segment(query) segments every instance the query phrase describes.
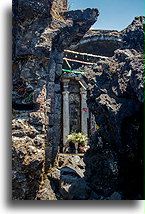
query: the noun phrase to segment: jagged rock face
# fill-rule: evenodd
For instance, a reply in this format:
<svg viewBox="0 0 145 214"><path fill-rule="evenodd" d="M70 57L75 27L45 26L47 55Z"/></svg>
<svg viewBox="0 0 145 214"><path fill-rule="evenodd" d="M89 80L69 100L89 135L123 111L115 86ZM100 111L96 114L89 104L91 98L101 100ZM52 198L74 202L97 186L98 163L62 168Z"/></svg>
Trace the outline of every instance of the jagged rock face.
<svg viewBox="0 0 145 214"><path fill-rule="evenodd" d="M37 1L29 0L15 0L13 3L13 90L12 94L13 108L13 128L12 132L13 138L12 146L13 150L13 168L14 172L13 181L13 194L12 198L15 200L23 200L27 199L34 200L39 189L41 180L44 174L44 170L49 169L50 164L58 152L61 135L61 119L62 115L61 108L61 103L62 97L61 90L60 77L62 73L63 51L72 42L77 43L80 39L96 20L99 14L97 9L89 9L82 11L65 12L67 7L66 0L62 1L44 0ZM48 200L55 199L54 194L52 197L48 197ZM49 186L49 181L47 183Z"/></svg>
<svg viewBox="0 0 145 214"><path fill-rule="evenodd" d="M42 184L40 189L37 194L36 198L39 200L93 200L102 199L103 197L98 194L98 195L89 187L89 183L85 180L84 174L85 168L85 164L83 160L83 156L74 155L66 154L59 154L56 159L54 167L50 169L46 176L43 184Z"/></svg>
<svg viewBox="0 0 145 214"><path fill-rule="evenodd" d="M98 127L96 133L90 137L90 148L84 157L84 161L86 165L84 176L88 186L99 196L108 200L131 199L143 199L143 104L144 100L143 87L143 24L143 17L136 17L134 21L124 30L120 32L115 32L115 36L121 39L120 49L116 49L113 56L100 61L93 66L82 66L81 71L85 71L85 76L89 87L87 101L89 109L95 116L96 122ZM97 31L89 31L77 45L70 48L83 52L92 50L99 55L102 55L102 51L98 52L97 46L95 51L94 43L89 42L101 34ZM89 41L85 45L82 45L86 38ZM106 52L105 56L109 56L106 48ZM109 34L113 35L114 31ZM88 44L89 48L86 48Z"/></svg>
<svg viewBox="0 0 145 214"><path fill-rule="evenodd" d="M90 89L88 96L88 104L90 108L96 115L96 120L99 126L101 127L106 113L109 117L109 121L106 119L110 124L110 127L107 132L108 136L110 136L109 132L115 130L117 135L114 135L114 140L117 139L117 144L119 147L120 137L120 129L116 128L115 124L112 125L111 123L114 122L120 126L122 123L124 118L132 116L134 113L139 111L144 98L143 93L143 66L142 55L140 55L134 50L130 50L119 50L115 51L115 55L112 59L104 61L100 61L93 69L94 72L90 73L89 70L86 75L89 80ZM102 111L102 121L99 122L97 119L97 114L99 116Z"/></svg>
<svg viewBox="0 0 145 214"><path fill-rule="evenodd" d="M93 67L93 71L89 72L89 68L86 74L89 85L88 98L87 100L89 109L92 111L95 116L97 125L99 126L99 130L91 137L90 142L91 149L88 152L85 158L86 167L86 171L85 173L88 180L91 179L93 184L96 188L96 193L99 188L106 192L101 193L104 195L109 194L115 189L124 192L125 197L132 199L135 197L140 197L142 194L143 184L142 180L143 176L143 104L144 97L143 90L143 55L133 49L123 49L121 50L116 50L113 57L99 62ZM98 178L98 174L103 177ZM112 181L109 181L110 177Z"/></svg>
<svg viewBox="0 0 145 214"><path fill-rule="evenodd" d="M26 1L20 1L14 2L13 7L13 35L15 40L13 44L13 55L16 57L20 57L28 55L33 55L42 57L46 57L48 58L53 45L57 46L57 48L62 50L65 48L75 39L75 43L78 42L91 26L96 21L99 14L98 9L88 9L80 11L81 10L75 11L69 11L61 13L63 6L63 1L58 0L56 1L43 0L39 1L32 1L28 0ZM60 1L62 5L59 7Z"/></svg>
<svg viewBox="0 0 145 214"><path fill-rule="evenodd" d="M96 116L96 121L100 128L92 137L90 141L91 148L85 156L84 161L79 157L66 157L62 156L58 161L58 165L51 169L46 176L45 172L54 161L59 149L62 130L61 131L62 124L61 120L62 116L61 108L62 104L62 97L60 79L62 73L63 53L64 49L71 45L76 45L96 20L99 14L98 9L90 9L74 11L66 11L66 1L40 0L41 1L25 0L15 0L13 3L13 91L12 95L13 103L12 139L13 161L13 194L12 198L15 200L42 200L85 199L89 200L98 199L122 199L122 193L125 199L139 198L141 191L142 185L138 185L140 181L142 166L142 128L142 114L141 114L143 99L143 69L142 56L136 50L142 51L142 18L137 18L130 27L123 32L125 47L134 49L117 50L113 58L109 58L105 61L101 61L95 65L93 69L87 68L89 72L86 71L89 88L88 95L88 105L91 112ZM114 35L118 37L121 34ZM134 189L133 193L130 192Z"/></svg>
<svg viewBox="0 0 145 214"><path fill-rule="evenodd" d="M13 34L15 38L14 45L15 43L15 50L12 50L16 57L17 56L33 55L38 56L39 54L42 58L42 55L48 58L50 53L52 40L54 37L58 32L58 31L61 27L63 28L66 24L64 20L59 13L60 11L61 13L62 4L57 11L55 10L56 6L56 1L44 0L36 1L26 0L28 1L14 1L13 12L14 15L13 20L13 30Z"/></svg>
<svg viewBox="0 0 145 214"><path fill-rule="evenodd" d="M142 16L137 16L133 21L127 28L122 31L124 44L126 48L132 48L138 51L139 51L143 52L144 44L144 32L143 25L144 17Z"/></svg>
<svg viewBox="0 0 145 214"><path fill-rule="evenodd" d="M42 130L36 130L33 125L32 127L26 119L17 119L17 118L12 120L12 128L13 132L12 141L13 142L12 147L12 163L13 167L12 178L12 190L13 200L30 200L28 199L34 200L36 196L36 194L39 189L39 180L41 179L44 161L45 138L44 137L43 132L40 131ZM22 118L22 113L20 115Z"/></svg>
<svg viewBox="0 0 145 214"><path fill-rule="evenodd" d="M64 20L68 21L67 22L67 26L60 30L60 33L57 34L53 41L53 46L60 52L64 50L64 49L68 47L72 44L77 44L80 40L94 23L96 22L98 15L99 17L99 13L98 9L92 8L94 9L89 9L89 8L85 10L80 10L64 12L63 15Z"/></svg>
<svg viewBox="0 0 145 214"><path fill-rule="evenodd" d="M97 184L98 180L102 186L103 181L105 185L103 189L99 184L95 185L94 180L94 176L88 181L85 171L86 165L85 166L83 155L59 154L56 159L54 166L48 172L44 179L43 184L41 181L41 186L36 196L36 200L120 200L124 198L121 192L116 192L115 186L112 186L112 189L108 189L109 184L113 184L114 180L116 180L115 173L116 174L118 170L116 164L115 166L111 160L113 158L112 154L107 154L110 161L110 165L108 168L106 167L107 159L104 154L104 165L100 166L100 162L102 162L103 155L101 154L94 158L90 152L90 158L93 162L95 166L96 163L98 169L97 174L94 170L95 177L95 181ZM110 169L110 177L106 178L106 169L108 173ZM114 173L114 177L113 179L112 172ZM105 175L105 180L103 179ZM112 179L112 181L109 180Z"/></svg>

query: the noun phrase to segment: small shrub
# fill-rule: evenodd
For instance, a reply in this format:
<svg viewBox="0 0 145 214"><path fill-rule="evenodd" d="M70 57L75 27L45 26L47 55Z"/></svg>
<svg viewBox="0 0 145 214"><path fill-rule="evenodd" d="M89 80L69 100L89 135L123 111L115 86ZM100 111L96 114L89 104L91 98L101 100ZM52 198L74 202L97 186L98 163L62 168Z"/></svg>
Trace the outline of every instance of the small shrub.
<svg viewBox="0 0 145 214"><path fill-rule="evenodd" d="M74 131L72 133L67 136L67 142L70 142L75 144L75 146L76 144L78 148L76 148L80 150L80 152L86 152L89 148L88 141L88 139L87 135L84 134L80 132L76 133L78 132Z"/></svg>

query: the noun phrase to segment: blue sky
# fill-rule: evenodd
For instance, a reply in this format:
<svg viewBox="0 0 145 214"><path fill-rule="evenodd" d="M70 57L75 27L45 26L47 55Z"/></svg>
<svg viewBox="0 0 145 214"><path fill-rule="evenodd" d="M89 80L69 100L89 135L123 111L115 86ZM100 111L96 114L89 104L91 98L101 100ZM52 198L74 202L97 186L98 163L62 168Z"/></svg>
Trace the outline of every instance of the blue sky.
<svg viewBox="0 0 145 214"><path fill-rule="evenodd" d="M119 31L124 29L125 28L131 23L135 16L137 16L144 15L143 11L144 7L144 0L67 0L69 1L70 9L72 10L90 8L98 8L100 13L98 20L93 26L94 29L119 30Z"/></svg>

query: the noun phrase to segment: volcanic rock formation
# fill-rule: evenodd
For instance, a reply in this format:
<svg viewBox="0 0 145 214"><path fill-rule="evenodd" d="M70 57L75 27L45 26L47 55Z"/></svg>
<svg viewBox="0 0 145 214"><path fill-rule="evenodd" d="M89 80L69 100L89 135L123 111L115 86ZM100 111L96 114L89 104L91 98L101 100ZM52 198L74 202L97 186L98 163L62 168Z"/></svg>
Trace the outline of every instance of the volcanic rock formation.
<svg viewBox="0 0 145 214"><path fill-rule="evenodd" d="M89 31L90 27L95 23L99 14L98 9L91 9L72 11L67 11L67 1L53 0L13 0L13 60L12 123L12 155L13 173L12 181L13 187L12 198L14 200L98 200L143 199L143 103L144 99L143 92L143 17L136 17L129 27L120 32L112 31ZM88 48L93 54L97 54L107 57L96 62L91 66L84 66L76 69L85 71L83 78L87 82L88 88L87 102L89 110L95 117L98 129L90 138L90 148L84 156L80 155L58 154L61 149L60 144L62 137L62 87L61 83L64 49L72 49L82 52ZM94 42L101 40L98 46ZM104 53L110 45L110 51ZM100 44L104 44L102 50Z"/></svg>
<svg viewBox="0 0 145 214"><path fill-rule="evenodd" d="M66 1L56 1L44 0L36 1L30 0L24 1L14 0L13 3L13 90L12 94L13 108L13 124L12 137L13 143L12 147L13 151L13 199L34 199L39 188L39 183L42 178L44 173L54 161L55 157L59 150L59 145L61 137L61 102L62 96L61 92L60 77L62 73L63 51L68 45L77 43L96 20L99 14L97 9L90 9L66 12Z"/></svg>

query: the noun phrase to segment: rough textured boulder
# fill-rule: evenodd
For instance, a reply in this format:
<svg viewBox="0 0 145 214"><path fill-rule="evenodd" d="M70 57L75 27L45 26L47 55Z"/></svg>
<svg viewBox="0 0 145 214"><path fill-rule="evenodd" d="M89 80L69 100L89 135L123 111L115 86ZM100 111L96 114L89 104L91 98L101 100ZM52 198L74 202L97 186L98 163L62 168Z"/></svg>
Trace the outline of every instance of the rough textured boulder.
<svg viewBox="0 0 145 214"><path fill-rule="evenodd" d="M19 120L14 119L12 122L12 129L14 130L12 140L13 144L12 145L12 164L13 168L12 175L12 185L13 189L12 190L13 200L34 200L39 189L39 182L41 179L44 168L43 166L44 162L44 154L45 142L44 137L40 132L37 135L35 134L39 132L32 126L28 125L27 120L23 119Z"/></svg>
<svg viewBox="0 0 145 214"><path fill-rule="evenodd" d="M110 140L108 136L112 135L111 141L115 142L116 141L118 148L121 146L120 136L120 132L122 131L120 126L125 118L129 118L137 112L139 112L143 102L144 97L143 94L143 64L142 55L134 50L124 49L126 50L119 50L115 51L114 57L105 61L101 61L93 67L94 72L92 73L88 72L86 75L89 80L90 88L88 96L88 105L95 114L97 123L100 127L100 128L108 124L109 124L108 131L106 128L106 134L104 132L104 138L106 135L106 140ZM109 118L105 117L109 115ZM123 149L126 150L126 148Z"/></svg>
<svg viewBox="0 0 145 214"><path fill-rule="evenodd" d="M144 33L143 27L144 17L142 16L137 16L133 21L127 28L122 31L121 32L123 36L124 46L127 48L132 48L138 51L139 51L143 52L144 46L144 36L143 31Z"/></svg>
<svg viewBox="0 0 145 214"><path fill-rule="evenodd" d="M90 142L91 149L88 152L85 158L86 168L85 174L88 181L91 179L92 183L96 188L96 192L100 191L99 188L103 190L102 195L111 194L115 190L124 192L125 197L132 199L134 197L139 197L142 195L143 175L143 102L144 98L143 89L143 55L135 50L133 49L120 49L115 51L114 57L101 61L94 66L92 72L87 71L86 75L89 85L88 98L87 100L89 108L95 116L99 130L91 137Z"/></svg>
<svg viewBox="0 0 145 214"><path fill-rule="evenodd" d="M83 161L83 156L74 155L66 154L59 154L57 157L56 161L53 168L49 169L49 170L46 177L45 176L44 182L41 186L40 189L37 194L36 198L42 200L55 200L51 198L55 198L58 200L88 200L92 191L88 185L84 178L85 165ZM50 197L51 195L52 192L52 197Z"/></svg>

